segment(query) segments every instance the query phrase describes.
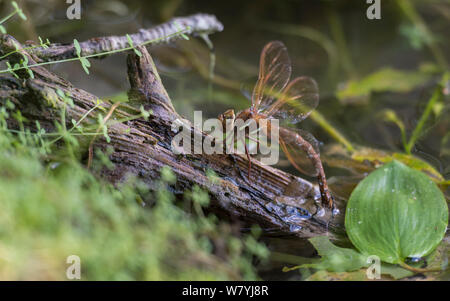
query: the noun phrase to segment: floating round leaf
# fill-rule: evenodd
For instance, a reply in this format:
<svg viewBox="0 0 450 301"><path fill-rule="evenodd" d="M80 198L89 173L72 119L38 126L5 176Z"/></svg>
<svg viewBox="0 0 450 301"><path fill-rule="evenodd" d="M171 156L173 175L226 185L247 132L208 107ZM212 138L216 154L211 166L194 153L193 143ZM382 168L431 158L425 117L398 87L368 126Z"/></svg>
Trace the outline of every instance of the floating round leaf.
<svg viewBox="0 0 450 301"><path fill-rule="evenodd" d="M431 252L443 238L446 231L448 220L448 208L443 194L430 178L423 173L412 169L395 160L374 171L362 181L358 185L352 193L347 205L345 221L346 230L351 241L360 252L367 255L377 255L382 260L389 263L402 263L407 257L422 257Z"/></svg>

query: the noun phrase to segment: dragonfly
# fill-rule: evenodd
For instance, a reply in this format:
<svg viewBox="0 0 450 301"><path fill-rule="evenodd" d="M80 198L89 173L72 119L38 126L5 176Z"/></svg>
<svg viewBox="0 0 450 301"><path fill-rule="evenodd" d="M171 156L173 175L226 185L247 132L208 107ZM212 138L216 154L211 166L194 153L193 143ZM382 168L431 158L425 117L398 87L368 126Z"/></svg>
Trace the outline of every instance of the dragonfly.
<svg viewBox="0 0 450 301"><path fill-rule="evenodd" d="M227 120L233 122L238 119L245 121L253 119L267 137L271 130L272 124L271 120L277 119L292 125L306 119L317 106L319 101L318 86L314 79L306 76L297 77L290 81L292 70L291 63L286 46L281 41L273 41L264 46L260 57L259 74L251 96L251 106L236 114L232 108L218 116L224 126ZM323 166L320 157L318 141L308 132L297 128L279 126L278 144L285 154L290 163L301 173L317 177L320 191L322 204L333 209L333 198L329 190ZM246 142L244 140L245 151L248 161L248 178L251 178L251 159Z"/></svg>

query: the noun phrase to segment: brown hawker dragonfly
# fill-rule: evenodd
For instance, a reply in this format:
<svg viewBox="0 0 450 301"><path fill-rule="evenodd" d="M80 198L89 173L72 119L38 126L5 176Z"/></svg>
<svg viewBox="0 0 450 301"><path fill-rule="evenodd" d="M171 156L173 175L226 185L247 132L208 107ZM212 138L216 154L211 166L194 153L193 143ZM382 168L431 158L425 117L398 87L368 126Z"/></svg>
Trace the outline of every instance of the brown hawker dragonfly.
<svg viewBox="0 0 450 301"><path fill-rule="evenodd" d="M252 119L260 126L266 124L261 129L266 136L271 130L271 119L280 119L284 122L294 124L304 120L317 107L319 100L318 87L316 82L310 77L298 77L289 82L292 70L286 46L281 41L272 41L263 48L260 59L259 75L251 97L252 104L250 108L243 110L235 115L234 110L230 109L218 117L224 125L226 120L235 120L240 119L244 121ZM279 145L292 165L302 173L318 177L322 203L326 207L333 208L333 199L329 191L323 167L320 158L317 140L310 134L299 129L279 127ZM244 142L246 154L249 161L248 176L250 180L251 160L246 143ZM267 122L260 123L261 119Z"/></svg>

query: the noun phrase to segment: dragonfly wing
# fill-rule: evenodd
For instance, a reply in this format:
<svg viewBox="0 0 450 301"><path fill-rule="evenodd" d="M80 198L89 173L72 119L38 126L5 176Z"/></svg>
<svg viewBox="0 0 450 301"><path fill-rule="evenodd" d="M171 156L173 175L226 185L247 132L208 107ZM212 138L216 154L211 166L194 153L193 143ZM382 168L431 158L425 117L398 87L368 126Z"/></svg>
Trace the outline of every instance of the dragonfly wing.
<svg viewBox="0 0 450 301"><path fill-rule="evenodd" d="M252 104L255 109L259 110L259 109L263 110L270 106L281 93L288 83L292 71L291 64L287 49L283 43L279 41L272 41L263 48L260 59L259 74L258 79L252 93Z"/></svg>
<svg viewBox="0 0 450 301"><path fill-rule="evenodd" d="M306 76L296 78L289 83L281 97L268 108L264 113L266 116L283 120L287 120L291 123L297 123L307 118L312 111L316 108L319 102L319 97L318 86L314 79Z"/></svg>
<svg viewBox="0 0 450 301"><path fill-rule="evenodd" d="M240 90L241 94L245 96L247 99L251 101L252 99L252 95L253 91L252 90L255 86L255 82L257 82L257 80L256 76L246 80L240 84Z"/></svg>
<svg viewBox="0 0 450 301"><path fill-rule="evenodd" d="M287 158L294 167L302 173L308 175L313 176L317 176L318 172L315 167L311 158L311 153L307 151L308 144L311 145L315 153L315 155L319 156L319 142L315 139L313 135L305 131L298 129L289 129L292 134L288 136L284 135L279 137L280 145ZM298 139L299 135L302 139Z"/></svg>

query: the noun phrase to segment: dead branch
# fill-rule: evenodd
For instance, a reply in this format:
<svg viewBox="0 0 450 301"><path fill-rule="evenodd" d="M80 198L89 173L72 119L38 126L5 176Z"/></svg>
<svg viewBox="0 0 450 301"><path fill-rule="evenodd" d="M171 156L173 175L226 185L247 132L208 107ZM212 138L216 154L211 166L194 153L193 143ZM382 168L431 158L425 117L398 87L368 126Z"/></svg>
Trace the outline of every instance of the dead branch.
<svg viewBox="0 0 450 301"><path fill-rule="evenodd" d="M206 14L196 14L191 16L174 18L168 22L162 24L148 29L142 29L137 33L129 35L136 46L152 41L151 45L167 43L183 37L177 33L181 31L188 36L196 36L207 35L223 30L223 25L217 20L215 16ZM130 47L127 36L109 36L105 37L96 37L80 43L81 53L82 56L88 56L103 53L110 51L118 51L125 48ZM66 59L76 57L76 52L73 43L65 44L54 43L56 44L50 44L48 48L40 47L33 48L29 50L30 54L39 59L40 62Z"/></svg>
<svg viewBox="0 0 450 301"><path fill-rule="evenodd" d="M112 140L108 143L102 136L97 138L92 147L104 149L111 145L115 150L109 157L116 167L112 170L103 170L104 179L116 184L124 181L130 176L140 177L151 189L157 189L154 183L160 178L160 171L163 166L169 166L177 176L177 183L171 187L174 194L181 197L185 191L197 185L208 191L211 201L209 209L221 216L228 216L261 225L264 229L305 237L327 234L334 239L336 233L342 231L342 221L337 219L330 220L330 212L320 215L316 204L320 197L318 187L303 179L269 166L264 166L257 161L253 162L252 180L248 179L245 171L248 164L246 157L234 155L209 155L203 154L177 155L172 152L171 141L177 133L171 129L174 121L181 118L175 111L168 95L162 84L150 55L144 47L139 47L142 57L132 53L128 56L128 75L131 87L129 91L130 103L118 105L110 119L132 117L139 113L138 108L141 104L154 112L148 119L138 118L122 123L110 123L107 133ZM41 66L31 68L36 76L31 79L26 72L19 73L20 79L9 76L0 76L0 104L4 105L7 100L14 102L16 106L29 121L29 128L33 131L36 120L49 132L54 131L54 121L59 120L61 107L65 104L57 93L57 89L72 97L74 106L67 106L67 120L78 120L96 105L98 97L76 87ZM11 36L2 36L1 51L8 51L16 42ZM27 56L31 64L34 58L19 46L19 54L8 59L18 59L23 55ZM206 175L206 169L211 169L220 177L214 181ZM188 122L193 135L200 135L203 139L207 136L196 129ZM96 110L84 122L95 124ZM81 145L85 145L86 159L89 141L80 138ZM104 103L105 110L111 109L111 104ZM15 120L10 120L11 127L15 127Z"/></svg>

